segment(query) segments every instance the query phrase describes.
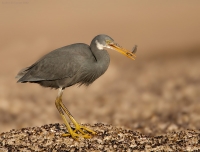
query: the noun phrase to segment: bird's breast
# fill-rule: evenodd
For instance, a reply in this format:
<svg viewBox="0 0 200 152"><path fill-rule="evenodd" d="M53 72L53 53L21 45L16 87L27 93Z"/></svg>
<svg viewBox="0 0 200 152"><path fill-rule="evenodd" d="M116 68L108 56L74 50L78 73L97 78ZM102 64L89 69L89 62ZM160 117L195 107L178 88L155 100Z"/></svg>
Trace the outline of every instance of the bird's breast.
<svg viewBox="0 0 200 152"><path fill-rule="evenodd" d="M89 85L92 83L98 78L105 73L108 68L110 62L109 58L103 58L106 60L103 62L99 61L91 62L90 65L86 65L84 68L80 68L84 70L82 71L81 72L80 76L81 74L80 84Z"/></svg>

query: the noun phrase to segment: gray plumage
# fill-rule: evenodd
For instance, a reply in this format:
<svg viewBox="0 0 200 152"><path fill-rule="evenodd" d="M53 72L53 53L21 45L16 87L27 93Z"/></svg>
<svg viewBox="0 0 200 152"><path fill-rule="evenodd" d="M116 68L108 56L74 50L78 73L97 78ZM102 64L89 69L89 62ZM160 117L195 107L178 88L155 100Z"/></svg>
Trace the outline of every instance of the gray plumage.
<svg viewBox="0 0 200 152"><path fill-rule="evenodd" d="M106 71L109 65L110 59L109 55L107 51L103 49L102 50L97 47L97 42L103 46L106 46L106 40L113 41L113 39L106 35L97 35L92 41L90 45L79 43L74 44L62 47L55 50L47 54L40 59L31 66L21 70L16 77L19 80L16 82L27 83L25 82L37 83L45 87L49 87L57 89L58 88L65 88L71 86L75 84L81 84L88 85L95 81L99 77Z"/></svg>

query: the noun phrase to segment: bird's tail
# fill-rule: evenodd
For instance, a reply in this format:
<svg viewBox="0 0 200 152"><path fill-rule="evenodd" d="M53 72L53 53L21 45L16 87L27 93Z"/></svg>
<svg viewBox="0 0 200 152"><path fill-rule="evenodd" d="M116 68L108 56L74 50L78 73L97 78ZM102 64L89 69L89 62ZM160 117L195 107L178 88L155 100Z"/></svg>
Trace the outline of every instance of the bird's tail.
<svg viewBox="0 0 200 152"><path fill-rule="evenodd" d="M19 72L15 78L19 80L16 82L24 82L20 79L24 76L25 76L28 71L29 71L29 67L25 68L19 71Z"/></svg>

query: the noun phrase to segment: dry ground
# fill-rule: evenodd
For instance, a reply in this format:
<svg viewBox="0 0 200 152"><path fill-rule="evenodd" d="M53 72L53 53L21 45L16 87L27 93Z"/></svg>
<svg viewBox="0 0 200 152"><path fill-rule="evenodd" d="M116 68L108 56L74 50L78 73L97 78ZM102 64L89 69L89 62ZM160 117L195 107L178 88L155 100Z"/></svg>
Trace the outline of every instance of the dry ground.
<svg viewBox="0 0 200 152"><path fill-rule="evenodd" d="M62 134L65 133L65 126L58 124L53 124L45 125L41 127L25 128L18 130L12 130L9 132L1 134L0 139L0 151L5 152L10 151L8 152L23 151L30 152L34 151L57 152L64 152L68 151L72 152L76 151L85 152L89 151L93 152L110 151L126 152L153 151L165 151L169 152L178 151L196 151L200 150L200 135L199 131L190 130L178 131L173 132L163 135L152 137L147 136L135 131L133 131L119 127L114 127L110 125L106 125L100 123L93 125L86 125L96 131L96 135L89 139L78 138L80 140L74 140L70 138L66 137L61 137Z"/></svg>

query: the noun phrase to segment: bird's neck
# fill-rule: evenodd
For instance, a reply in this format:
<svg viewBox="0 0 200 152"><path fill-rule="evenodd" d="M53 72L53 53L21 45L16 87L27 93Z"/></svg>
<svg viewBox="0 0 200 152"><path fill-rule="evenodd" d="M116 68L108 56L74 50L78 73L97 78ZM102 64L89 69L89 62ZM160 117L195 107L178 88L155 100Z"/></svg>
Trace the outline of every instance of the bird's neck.
<svg viewBox="0 0 200 152"><path fill-rule="evenodd" d="M103 49L104 50L99 50L96 46L96 45L92 46L91 45L91 50L93 54L96 61L95 65L97 69L101 69L102 73L103 74L107 69L109 65L110 61L110 57L107 51Z"/></svg>

